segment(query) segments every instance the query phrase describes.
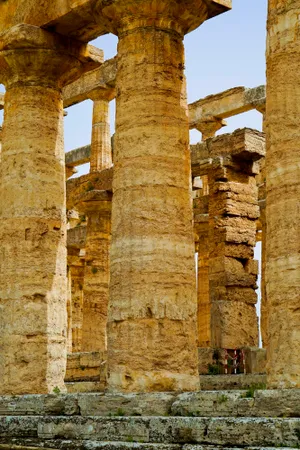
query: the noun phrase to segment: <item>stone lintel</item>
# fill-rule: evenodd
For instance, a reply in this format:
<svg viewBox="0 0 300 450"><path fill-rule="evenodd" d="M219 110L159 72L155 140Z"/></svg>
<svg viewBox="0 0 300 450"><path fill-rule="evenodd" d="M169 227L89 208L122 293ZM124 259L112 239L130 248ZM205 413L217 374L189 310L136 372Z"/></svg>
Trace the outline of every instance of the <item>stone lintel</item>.
<svg viewBox="0 0 300 450"><path fill-rule="evenodd" d="M81 0L80 2L73 0L53 0L47 3L47 7L42 3L37 0L11 0L8 2L0 2L0 32L1 32L21 23L33 25L54 31L60 34L69 36L82 41L87 42L107 33L105 25L100 19L96 21L93 11L95 0Z"/></svg>
<svg viewBox="0 0 300 450"><path fill-rule="evenodd" d="M197 128L197 124L201 123L207 116L212 116L218 119L225 119L253 109L258 109L256 105L260 105L264 104L266 95L264 85L258 87L249 89L244 87L236 87L214 95L210 95L189 105L190 128Z"/></svg>
<svg viewBox="0 0 300 450"><path fill-rule="evenodd" d="M109 168L111 169L106 169L100 172L95 172L87 174L77 178L71 179L67 181L67 208L72 209L76 203L78 203L79 199L82 199L85 194L89 194L95 191L112 191L112 186L113 168Z"/></svg>
<svg viewBox="0 0 300 450"><path fill-rule="evenodd" d="M117 57L115 57L106 61L98 68L83 75L81 78L70 84L63 89L64 107L68 107L86 100L92 97L95 91L101 93L110 99L115 98L115 85L117 69Z"/></svg>
<svg viewBox="0 0 300 450"><path fill-rule="evenodd" d="M233 158L237 160L248 162L253 162L257 161L265 156L265 137L264 133L248 128L239 129L230 134L225 134L191 146L192 173L193 177L205 175L213 162L214 159L222 157L228 159Z"/></svg>
<svg viewBox="0 0 300 450"><path fill-rule="evenodd" d="M68 167L74 167L82 165L90 162L91 148L90 144L86 146L82 147L73 150L65 154L65 162Z"/></svg>
<svg viewBox="0 0 300 450"><path fill-rule="evenodd" d="M50 4L45 9L45 5L37 0L11 0L8 2L0 2L0 32L5 30L20 23L28 24L49 29L63 35L67 35L82 41L87 42L107 33L109 29L106 19L100 14L95 13L96 0L80 0L80 2L73 0L52 0ZM208 19L224 12L231 8L231 0L206 0L208 8Z"/></svg>

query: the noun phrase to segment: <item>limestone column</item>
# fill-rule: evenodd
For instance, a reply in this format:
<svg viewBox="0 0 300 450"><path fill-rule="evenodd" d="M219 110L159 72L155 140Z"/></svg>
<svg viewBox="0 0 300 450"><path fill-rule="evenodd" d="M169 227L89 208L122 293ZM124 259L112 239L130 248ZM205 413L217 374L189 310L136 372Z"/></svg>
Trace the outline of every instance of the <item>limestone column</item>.
<svg viewBox="0 0 300 450"><path fill-rule="evenodd" d="M72 313L72 353L80 352L81 350L82 337L83 307L83 296L84 274L84 259L80 255L80 251L76 249L68 250L68 263L70 272L71 280L71 297Z"/></svg>
<svg viewBox="0 0 300 450"><path fill-rule="evenodd" d="M260 220L262 229L261 252L261 306L260 310L261 316L260 315L261 334L263 347L267 349L268 341L268 319L267 315L268 307L267 303L266 280L266 238L267 234L266 227L266 163L265 158L261 160L260 168L260 172L258 176L259 205L260 207ZM265 102L258 105L256 105L256 109L262 114L263 118L263 126L262 128L265 133L266 129L266 106Z"/></svg>
<svg viewBox="0 0 300 450"><path fill-rule="evenodd" d="M268 303L268 341L267 364L268 384L270 388L300 388L300 218L300 153L299 149L300 129L299 125L300 95L299 73L300 61L300 39L299 28L300 0L284 3L278 0L270 0L268 21L267 66L267 92L266 115L267 148L266 163L266 215L267 231L266 254L266 283Z"/></svg>
<svg viewBox="0 0 300 450"><path fill-rule="evenodd" d="M209 284L209 223L208 219L199 221L194 217L199 242L197 247L198 251L198 287L197 291L198 307L198 334L199 338L198 345L200 347L211 347L211 310ZM204 141L215 136L217 131L226 125L225 120L209 117L196 124L196 129L202 133L202 141ZM201 175L203 194L209 202L209 192L208 175Z"/></svg>
<svg viewBox="0 0 300 450"><path fill-rule="evenodd" d="M109 258L111 234L111 194L104 191L91 190L81 203L79 208L86 214L87 222L86 251L85 263L83 309L82 342L81 351L85 352L98 351L107 351L107 337L106 333L109 290L110 270ZM95 91L91 97L94 102L91 147L91 154L90 173L99 172L112 166L111 138L110 129L109 111L110 91Z"/></svg>
<svg viewBox="0 0 300 450"><path fill-rule="evenodd" d="M93 120L92 131L91 148L90 171L91 172L99 171L110 168L112 165L111 136L110 129L109 104L110 98L110 93L108 90L105 95L101 90L100 92L96 92L92 95L93 105Z"/></svg>
<svg viewBox="0 0 300 450"><path fill-rule="evenodd" d="M78 207L85 212L87 219L87 234L86 236L83 298L82 337L81 348L81 352L106 351L107 347L107 339L106 332L110 273L109 268L109 257L111 234L111 193L104 191L92 191L88 193L88 198Z"/></svg>
<svg viewBox="0 0 300 450"><path fill-rule="evenodd" d="M64 84L79 76L86 61L93 61L87 46L28 25L17 25L0 36L0 54L1 80L6 86L0 182L0 335L0 394L49 393L56 387L63 391L66 360L66 303L67 299L66 252L65 170L63 136L63 104L61 91Z"/></svg>
<svg viewBox="0 0 300 450"><path fill-rule="evenodd" d="M110 301L108 325L108 381L110 390L139 391L193 390L199 387L197 364L196 327L196 297L190 173L189 132L186 96L184 88L184 58L183 37L185 33L199 26L209 15L207 2L197 0L188 2L163 0L156 2L148 0L134 0L127 2L117 0L104 7L102 0L98 2L99 10L112 24L112 31L119 36L116 108L117 112L116 121L113 192Z"/></svg>

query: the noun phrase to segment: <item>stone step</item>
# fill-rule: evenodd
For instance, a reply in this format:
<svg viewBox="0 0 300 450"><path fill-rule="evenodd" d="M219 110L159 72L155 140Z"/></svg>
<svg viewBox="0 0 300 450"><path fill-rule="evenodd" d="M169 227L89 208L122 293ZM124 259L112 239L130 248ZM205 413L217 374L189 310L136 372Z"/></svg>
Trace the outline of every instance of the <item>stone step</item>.
<svg viewBox="0 0 300 450"><path fill-rule="evenodd" d="M200 375L200 382L201 390L206 391L217 390L215 391L226 390L246 390L254 386L259 386L261 390L266 388L267 378L265 374L238 374L236 375Z"/></svg>
<svg viewBox="0 0 300 450"><path fill-rule="evenodd" d="M44 415L75 416L174 416L211 417L300 417L300 389L282 390L268 390L256 391L252 388L247 391L201 391L190 393L177 394L169 393L121 394L96 393L82 394L36 395L12 396L0 397L0 416Z"/></svg>
<svg viewBox="0 0 300 450"><path fill-rule="evenodd" d="M194 444L239 447L261 446L272 447L287 447L300 448L300 418L233 418L220 417L214 418L178 417L89 417L73 416L69 417L61 416L9 416L0 418L0 438L6 438L10 444L10 439L17 438L39 439L46 448L51 440L69 440L80 441L85 440L107 442L170 444Z"/></svg>
<svg viewBox="0 0 300 450"><path fill-rule="evenodd" d="M177 444L158 444L122 442L111 442L85 441L53 440L48 443L49 447L45 448L43 445L43 450L96 450L100 449L109 450L278 450L278 447L231 447L203 445L193 445L185 444L181 445ZM44 444L40 441L16 440L12 439L12 444L0 444L0 450L35 450ZM279 447L283 450L291 450L293 447Z"/></svg>
<svg viewBox="0 0 300 450"><path fill-rule="evenodd" d="M72 382L65 382L65 385L68 393L72 394L75 393L96 393L103 392L105 388L105 387L104 383L97 381L76 381Z"/></svg>

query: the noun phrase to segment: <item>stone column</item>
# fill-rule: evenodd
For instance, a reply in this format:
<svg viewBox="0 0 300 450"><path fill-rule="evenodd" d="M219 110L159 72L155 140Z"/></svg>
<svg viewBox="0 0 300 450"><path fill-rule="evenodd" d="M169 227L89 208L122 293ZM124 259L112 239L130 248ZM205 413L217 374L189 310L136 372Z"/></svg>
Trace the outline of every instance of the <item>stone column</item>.
<svg viewBox="0 0 300 450"><path fill-rule="evenodd" d="M258 347L258 320L255 307L257 300L256 291L257 287L258 263L253 258L256 241L256 222L259 216L258 195L255 176L257 172L256 161L264 157L264 138L261 133L246 129L237 131L231 135L220 136L209 143L208 152L212 162L209 171L209 250L210 254L209 267L211 310L211 336L213 348L237 349L247 346Z"/></svg>
<svg viewBox="0 0 300 450"><path fill-rule="evenodd" d="M209 284L209 233L208 206L206 211L202 211L202 217L204 212L207 213L201 220L198 215L197 220L194 216L195 225L199 239L198 248L198 287L197 291L198 307L198 334L199 338L198 345L200 347L211 347L211 310ZM227 124L226 121L212 117L203 119L196 124L196 129L202 133L202 141L204 141L215 136L216 132ZM208 175L201 176L203 197L206 197L206 207L209 202L209 192Z"/></svg>
<svg viewBox="0 0 300 450"><path fill-rule="evenodd" d="M66 303L67 299L66 252L65 170L63 136L63 104L61 91L64 84L71 81L82 73L83 63L92 60L87 46L28 25L18 25L0 36L1 48L0 54L1 80L6 85L0 184L0 346L0 394L50 393L56 387L63 391L66 360Z"/></svg>
<svg viewBox="0 0 300 450"><path fill-rule="evenodd" d="M91 148L90 171L91 172L99 171L110 168L112 165L111 136L110 129L109 104L110 99L109 96L109 92L105 95L102 90L101 92L96 92L92 95L93 105L93 120L92 131Z"/></svg>
<svg viewBox="0 0 300 450"><path fill-rule="evenodd" d="M268 342L268 321L267 312L268 308L267 303L266 280L266 238L267 234L266 227L266 163L265 158L261 160L260 168L260 172L257 178L258 186L259 197L260 215L260 220L262 229L261 252L261 306L260 310L261 314L260 320L261 330L262 343L264 348L267 348ZM265 133L266 129L266 124L265 120L266 116L266 106L265 101L259 105L255 106L258 111L262 113L263 119L263 124L262 128Z"/></svg>
<svg viewBox="0 0 300 450"><path fill-rule="evenodd" d="M109 257L111 234L111 193L104 191L92 191L87 194L86 201L84 201L78 206L80 210L85 212L87 219L87 230L85 252L84 284L83 301L82 335L81 352L98 352L107 350L107 339L106 335L108 302L110 273L109 268Z"/></svg>
<svg viewBox="0 0 300 450"><path fill-rule="evenodd" d="M116 108L117 112L116 121L113 192L110 303L108 329L108 356L109 386L110 390L137 391L195 390L199 387L197 364L196 327L196 301L190 170L189 133L186 93L184 89L184 58L183 35L200 25L209 15L207 3L201 0L187 2L163 0L156 2L148 0L134 0L127 2L117 0L104 7L102 1L98 2L99 10L112 24L112 31L119 36Z"/></svg>
<svg viewBox="0 0 300 450"><path fill-rule="evenodd" d="M267 88L266 121L267 144L266 161L266 216L267 228L266 257L266 281L268 304L268 341L267 364L268 384L270 388L300 388L300 220L299 200L300 196L300 153L299 149L300 129L299 125L300 97L299 71L300 61L300 41L299 26L300 0L285 2L269 0L267 59Z"/></svg>
<svg viewBox="0 0 300 450"><path fill-rule="evenodd" d="M68 263L70 272L71 280L71 289L72 321L72 348L71 353L81 352L82 335L83 297L84 273L84 258L80 257L80 251L76 249L70 249L68 252Z"/></svg>
<svg viewBox="0 0 300 450"><path fill-rule="evenodd" d="M110 269L109 258L111 234L111 194L105 191L97 191L92 188L90 192L86 194L78 207L86 214L87 222L86 248L84 283L82 341L81 352L106 351L107 347L107 315L109 291ZM108 169L112 166L111 138L110 129L109 110L110 92L101 90L93 93L90 98L94 101L91 147L91 154L90 173Z"/></svg>

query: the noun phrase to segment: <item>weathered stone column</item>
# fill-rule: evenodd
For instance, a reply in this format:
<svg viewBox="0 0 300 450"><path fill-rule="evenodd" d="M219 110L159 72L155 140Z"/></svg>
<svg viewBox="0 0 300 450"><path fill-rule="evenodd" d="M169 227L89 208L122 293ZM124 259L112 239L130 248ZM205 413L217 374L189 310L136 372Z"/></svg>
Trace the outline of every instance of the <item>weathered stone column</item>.
<svg viewBox="0 0 300 450"><path fill-rule="evenodd" d="M190 173L189 135L186 95L184 88L184 58L183 37L185 33L197 27L210 16L206 1L199 0L186 2L163 0L159 2L132 0L128 2L117 0L106 6L99 0L99 12L112 22L112 31L119 36L116 110L117 108L114 163L110 300L108 330L108 353L109 389L128 391L194 390L200 386L197 367L196 326L197 307L195 285L194 245L192 220Z"/></svg>
<svg viewBox="0 0 300 450"><path fill-rule="evenodd" d="M67 299L66 254L65 168L63 138L63 106L61 90L64 84L79 76L86 61L93 61L87 46L50 33L33 26L18 25L0 36L0 78L6 87L0 184L0 349L0 394L49 393L55 388L64 389L64 378L66 362L66 303Z"/></svg>
<svg viewBox="0 0 300 450"><path fill-rule="evenodd" d="M300 41L299 26L300 0L285 2L269 0L267 59L267 93L266 116L267 149L266 164L266 216L267 228L266 257L266 279L268 310L268 355L267 370L269 387L278 388L300 388L300 221L300 210L299 206L300 190L300 153L299 149L300 129L299 125L300 97L299 71L300 63Z"/></svg>
<svg viewBox="0 0 300 450"><path fill-rule="evenodd" d="M197 291L198 307L198 334L199 338L198 343L199 347L211 347L211 310L209 284L209 225L208 214L209 192L208 175L201 176L202 184L202 191L203 195L201 204L206 206L206 208L202 208L199 218L199 210L197 218L194 217L195 226L199 240L197 247L198 253L198 287ZM212 117L208 117L206 120L202 120L195 124L195 128L202 133L202 141L209 139L214 137L217 131L226 125L226 121Z"/></svg>
<svg viewBox="0 0 300 450"><path fill-rule="evenodd" d="M258 268L257 261L253 260L254 248L256 241L256 221L259 216L258 195L255 176L257 171L254 162L264 156L264 140L261 133L246 129L237 131L231 135L223 135L209 142L208 149L208 155L212 161L209 170L209 250L210 254L209 267L211 310L211 336L213 348L237 349L247 346L258 346L258 320L255 308L257 302L256 287Z"/></svg>
<svg viewBox="0 0 300 450"><path fill-rule="evenodd" d="M81 351L86 352L107 350L107 338L106 333L109 290L110 270L109 258L111 234L111 193L104 191L96 191L91 184L91 191L86 194L78 206L80 210L86 214L87 224L86 247L84 282L83 311L82 340ZM112 166L111 138L110 129L109 111L110 91L94 91L91 97L94 102L91 147L91 158L90 173L108 169Z"/></svg>
<svg viewBox="0 0 300 450"><path fill-rule="evenodd" d="M72 318L72 353L80 352L81 350L82 337L83 307L83 295L84 273L84 258L80 257L80 251L72 249L68 251L68 263L70 272L71 280L71 296Z"/></svg>
<svg viewBox="0 0 300 450"><path fill-rule="evenodd" d="M268 341L268 319L267 315L268 309L267 301L266 282L266 238L267 234L266 227L266 163L265 159L262 159L260 165L260 172L257 178L258 189L259 197L260 217L260 221L262 230L261 251L261 301L260 316L261 334L263 347L267 349ZM259 105L256 106L256 109L262 114L263 118L263 124L262 128L265 133L266 127L265 119L266 117L266 106L265 101Z"/></svg>
<svg viewBox="0 0 300 450"><path fill-rule="evenodd" d="M108 302L110 273L109 268L109 257L111 234L111 193L104 191L92 191L86 194L85 200L78 206L80 210L85 212L87 219L87 230L85 252L84 286L83 301L82 336L81 352L104 351L107 349L107 339L106 335Z"/></svg>
<svg viewBox="0 0 300 450"><path fill-rule="evenodd" d="M111 139L109 111L109 91L106 96L102 91L94 93L92 97L93 101L93 123L92 130L91 149L90 172L100 171L112 167Z"/></svg>

